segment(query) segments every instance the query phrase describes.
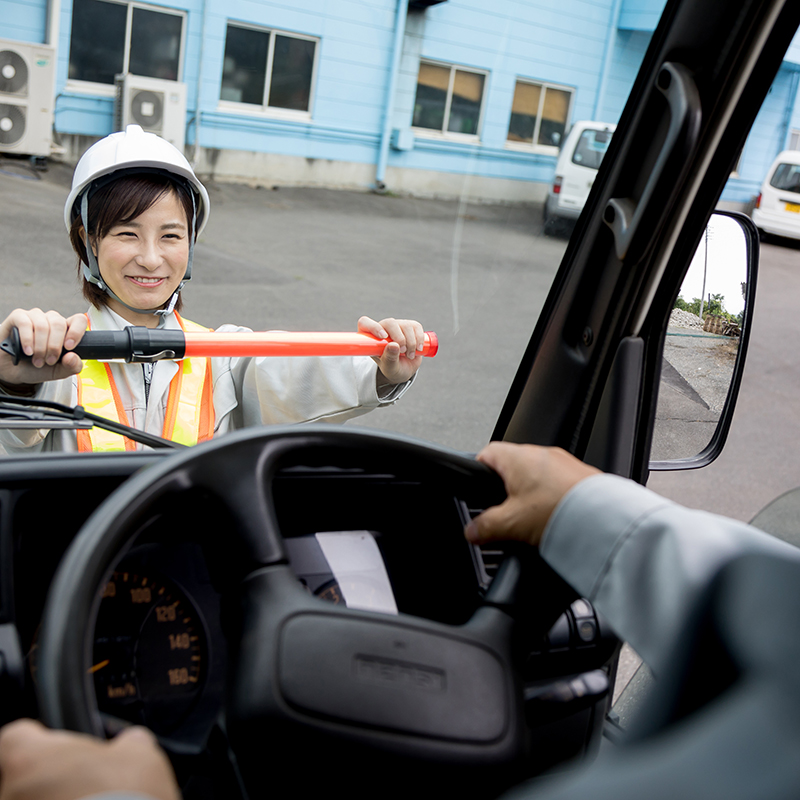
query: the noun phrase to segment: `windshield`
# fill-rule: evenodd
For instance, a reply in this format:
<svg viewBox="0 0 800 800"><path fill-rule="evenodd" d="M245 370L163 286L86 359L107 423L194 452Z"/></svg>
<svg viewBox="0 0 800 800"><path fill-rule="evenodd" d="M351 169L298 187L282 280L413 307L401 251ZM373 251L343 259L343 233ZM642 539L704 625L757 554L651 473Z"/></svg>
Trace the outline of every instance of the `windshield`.
<svg viewBox="0 0 800 800"><path fill-rule="evenodd" d="M547 22L533 9L509 2L480 12L459 2L415 5L395 18L393 3L370 3L378 16L366 24L355 11L344 17L320 10L317 19L285 19L286 10L273 3L260 3L252 19L223 20L215 34L225 44L212 55L186 46L191 8L170 10L133 4L126 18L125 3L73 0L71 24L52 42L53 68L59 59L70 63L66 72L53 69L56 99L52 119L61 150L42 173L5 160L0 178L3 195L12 200L2 220L5 313L16 307L54 309L65 316L86 310L74 269L75 258L61 221L73 166L87 145L122 121L178 139L209 192L211 214L195 250L192 282L183 289L184 316L213 329L228 323L257 330L354 331L360 315L416 319L438 335L440 348L436 359L427 360L412 388L395 404L356 419L358 424L399 431L465 450L478 450L488 440L581 208L546 205L558 150L573 121L593 117L616 122L660 12L661 2L637 29L613 17L615 3L604 10L581 8L589 27L570 31L555 17ZM200 104L199 114L176 118L169 105ZM587 151L598 163L605 145L595 133ZM592 69L576 68L575 54L591 51ZM101 44L91 32L101 14L108 35ZM143 78L117 80L116 118L112 99L116 74L128 71ZM20 58L47 57L20 49Z"/></svg>
<svg viewBox="0 0 800 800"><path fill-rule="evenodd" d="M73 0L70 19L52 44L55 104L51 120L59 146L45 173L30 169L22 159L2 162L4 307L54 309L65 315L86 311L62 218L73 166L89 143L123 123L136 123L177 141L208 190L211 213L195 249L192 279L183 290L184 318L217 330L228 323L256 330L354 331L360 315L414 319L439 336L439 355L426 361L404 396L349 423L397 431L472 452L487 443L581 209L565 203L568 193L551 191L559 148L574 122L589 119L617 122L664 3L579 3L543 18L540 9L508 0L480 10L452 0L397 9L387 0L366 3L375 15L320 9L313 15L272 2L259 3L245 20L212 13L202 49L190 40L195 6L176 2L174 9L101 0ZM305 390L302 380L277 401L242 376L231 402L294 405ZM587 130L577 145L584 165L599 166L610 136ZM108 34L101 44L91 32L100 13ZM741 175L766 170L745 160ZM46 56L38 52L19 49L22 60ZM235 425L254 424L247 409Z"/></svg>
<svg viewBox="0 0 800 800"><path fill-rule="evenodd" d="M770 185L777 189L796 193L800 192L800 165L796 164L780 163L777 167L770 181Z"/></svg>
<svg viewBox="0 0 800 800"><path fill-rule="evenodd" d="M607 150L611 139L611 134L609 131L585 130L581 134L572 157L573 162L581 166L595 169L599 169L600 165Z"/></svg>

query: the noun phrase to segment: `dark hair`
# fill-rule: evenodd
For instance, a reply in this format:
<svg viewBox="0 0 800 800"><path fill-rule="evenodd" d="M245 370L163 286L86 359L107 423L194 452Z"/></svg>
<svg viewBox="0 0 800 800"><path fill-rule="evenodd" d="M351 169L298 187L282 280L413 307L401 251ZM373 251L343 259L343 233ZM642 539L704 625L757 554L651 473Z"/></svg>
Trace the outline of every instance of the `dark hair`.
<svg viewBox="0 0 800 800"><path fill-rule="evenodd" d="M169 192L173 192L183 207L186 215L187 225L190 229L194 208L190 189L183 183L172 179L167 173L129 174L110 181L90 192L88 202L88 223L87 240L94 242L105 237L115 225L130 222L151 207ZM74 216L69 233L71 243L78 257L78 273L82 283L82 292L85 299L97 309L107 306L109 297L102 289L83 278L82 264L89 264L85 245L81 235L83 228L81 217L79 213ZM174 310L180 311L183 299L179 296ZM193 234L196 240L196 230Z"/></svg>

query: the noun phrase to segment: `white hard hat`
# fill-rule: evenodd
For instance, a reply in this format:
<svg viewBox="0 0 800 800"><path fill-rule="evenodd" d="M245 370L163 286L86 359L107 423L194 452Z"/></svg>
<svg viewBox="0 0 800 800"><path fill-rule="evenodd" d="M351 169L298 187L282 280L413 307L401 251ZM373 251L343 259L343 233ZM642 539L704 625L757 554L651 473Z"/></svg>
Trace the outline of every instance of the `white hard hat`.
<svg viewBox="0 0 800 800"><path fill-rule="evenodd" d="M185 283L191 279L195 237L204 229L208 218L209 202L207 191L197 178L185 157L169 142L152 133L146 132L138 125L129 125L124 132L114 133L97 142L83 155L75 169L71 190L65 205L64 218L68 233L75 217L82 217L84 228L88 228L88 199L92 186L103 179L113 180L114 173L135 174L139 169L143 172L155 171L172 175L188 184L191 192L194 212L191 228L194 234L190 236L186 271L182 280L165 307L152 309L138 309L130 306L114 293L104 280L92 248L87 245L85 252L87 262L83 266L83 277L126 307L138 313L144 311L162 316L171 313Z"/></svg>
<svg viewBox="0 0 800 800"><path fill-rule="evenodd" d="M146 132L138 125L128 125L125 131L111 134L90 147L78 162L73 175L72 188L64 208L64 219L68 232L75 217L80 215L78 200L84 191L97 179L120 170L134 170L138 168L162 170L180 177L187 181L194 190L197 202L197 235L204 229L209 213L209 199L206 189L197 178L190 164L180 151L167 141L155 134Z"/></svg>

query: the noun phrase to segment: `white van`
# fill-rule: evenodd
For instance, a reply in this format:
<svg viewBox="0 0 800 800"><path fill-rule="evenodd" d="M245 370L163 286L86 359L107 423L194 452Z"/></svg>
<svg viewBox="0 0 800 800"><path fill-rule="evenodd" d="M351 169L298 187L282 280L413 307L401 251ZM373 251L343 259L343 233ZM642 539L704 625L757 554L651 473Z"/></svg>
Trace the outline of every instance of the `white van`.
<svg viewBox="0 0 800 800"><path fill-rule="evenodd" d="M564 142L557 159L554 179L547 198L544 209L545 232L552 228L557 220L568 220L573 221L577 219L587 199L600 165L611 140L616 124L588 121L576 121L572 127Z"/></svg>
<svg viewBox="0 0 800 800"><path fill-rule="evenodd" d="M800 239L800 151L782 151L770 168L763 183L751 216L760 232L780 236Z"/></svg>

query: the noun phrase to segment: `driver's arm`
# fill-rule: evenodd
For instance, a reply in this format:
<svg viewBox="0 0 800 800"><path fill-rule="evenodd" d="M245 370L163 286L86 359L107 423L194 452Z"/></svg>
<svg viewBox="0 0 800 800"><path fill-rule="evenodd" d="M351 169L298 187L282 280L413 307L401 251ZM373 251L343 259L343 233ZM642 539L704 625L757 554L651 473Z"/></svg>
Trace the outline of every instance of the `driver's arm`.
<svg viewBox="0 0 800 800"><path fill-rule="evenodd" d="M614 749L591 767L517 789L507 800L624 800L638 798L726 798L730 800L799 797L800 765L798 758L800 697L799 650L795 632L799 614L800 550L739 522L678 506L625 479L595 472L562 451L493 443L479 457L504 477L509 500L478 517L465 533L474 542L514 538L538 544L542 557L576 590L591 600L620 636L630 642L656 673L657 681L642 718L636 743Z"/></svg>
<svg viewBox="0 0 800 800"><path fill-rule="evenodd" d="M36 721L26 719L7 724L0 732L0 800L75 800L90 796L95 800L100 800L107 794L117 800L180 800L180 794L171 766L152 733L140 726L126 729L111 741L104 741L85 735L48 729Z"/></svg>
<svg viewBox="0 0 800 800"><path fill-rule="evenodd" d="M483 512L466 530L467 538L476 543L514 538L538 546L545 561L580 594L592 602L622 639L629 642L654 672L668 666L690 618L716 576L727 565L748 554L774 555L800 561L800 551L743 523L680 506L628 480L599 472L560 449L492 442L477 458L496 470L505 482L508 498L503 504Z"/></svg>

